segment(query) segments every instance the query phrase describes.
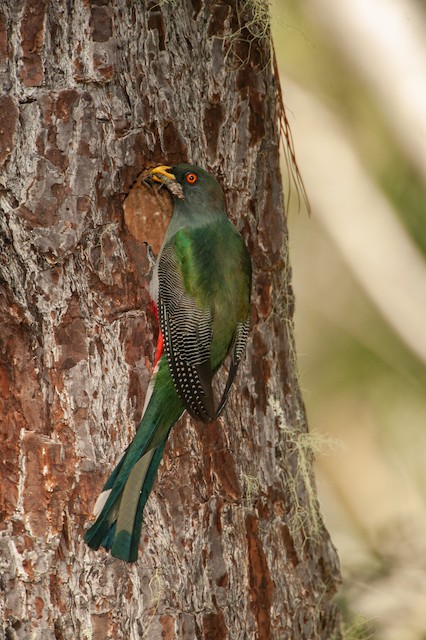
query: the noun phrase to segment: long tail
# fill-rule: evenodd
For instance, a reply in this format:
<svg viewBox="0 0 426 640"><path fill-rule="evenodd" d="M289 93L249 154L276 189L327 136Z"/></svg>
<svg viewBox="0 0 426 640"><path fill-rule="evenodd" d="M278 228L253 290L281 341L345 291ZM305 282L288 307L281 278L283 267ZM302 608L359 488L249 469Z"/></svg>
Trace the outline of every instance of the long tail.
<svg viewBox="0 0 426 640"><path fill-rule="evenodd" d="M104 488L95 505L96 520L85 535L85 541L92 549L97 549L101 546L110 551L112 555L128 562L137 561L140 535L144 508L152 488L170 430L182 414L184 408L174 388L164 354L156 367L148 392L152 394L147 399L142 419L135 436L131 444L105 484Z"/></svg>

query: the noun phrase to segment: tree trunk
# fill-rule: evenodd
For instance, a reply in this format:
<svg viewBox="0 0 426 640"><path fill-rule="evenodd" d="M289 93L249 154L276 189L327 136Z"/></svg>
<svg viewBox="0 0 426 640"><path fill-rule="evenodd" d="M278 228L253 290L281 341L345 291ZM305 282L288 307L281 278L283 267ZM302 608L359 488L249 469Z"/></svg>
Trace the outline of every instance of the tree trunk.
<svg viewBox="0 0 426 640"><path fill-rule="evenodd" d="M0 371L2 441L0 547L0 594L3 638L56 640L114 638L120 640L161 639L327 639L339 636L336 606L332 600L339 577L337 558L318 509L304 410L297 381L292 322L293 301L279 165L279 128L268 25L262 2L102 0L3 0L0 6L0 66L3 92L0 101L1 226ZM109 472L132 437L139 420L152 365L157 327L149 305L147 251L142 239L158 248L169 211L139 182L122 205L138 175L151 166L191 160L217 175L225 191L229 214L248 244L254 267L253 324L247 353L224 415L207 427L184 417L173 429L145 515L139 561L133 566L87 548L83 540L95 500Z"/></svg>

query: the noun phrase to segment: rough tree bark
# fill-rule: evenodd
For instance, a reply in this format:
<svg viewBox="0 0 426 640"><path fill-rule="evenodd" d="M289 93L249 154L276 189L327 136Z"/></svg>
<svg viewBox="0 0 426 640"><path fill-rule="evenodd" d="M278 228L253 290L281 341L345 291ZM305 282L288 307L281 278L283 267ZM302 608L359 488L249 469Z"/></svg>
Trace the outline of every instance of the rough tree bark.
<svg viewBox="0 0 426 640"><path fill-rule="evenodd" d="M0 6L0 67L3 91L0 100L1 228L1 445L0 594L3 638L36 639L108 638L123 639L326 639L339 636L334 595L339 576L337 558L318 511L305 416L297 382L292 325L293 302L279 164L276 92L267 26L253 15L262 2L183 0L177 2L132 0L3 0ZM154 355L155 323L149 308L146 250L141 238L158 247L167 211L140 185L122 205L136 178L149 166L190 160L217 174L225 190L229 212L249 245L254 267L253 326L247 354L223 418L206 427L185 418L174 428L145 517L139 562L132 566L87 548L82 539L97 493L138 424Z"/></svg>

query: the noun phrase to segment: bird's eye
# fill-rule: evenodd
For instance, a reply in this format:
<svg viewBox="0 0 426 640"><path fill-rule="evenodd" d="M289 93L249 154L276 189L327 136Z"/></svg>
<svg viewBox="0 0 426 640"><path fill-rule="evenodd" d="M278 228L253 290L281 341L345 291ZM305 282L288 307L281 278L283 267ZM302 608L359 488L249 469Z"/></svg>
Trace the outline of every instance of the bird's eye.
<svg viewBox="0 0 426 640"><path fill-rule="evenodd" d="M191 173L186 174L185 178L188 184L192 185L193 184L197 181L198 177L196 174L191 172Z"/></svg>

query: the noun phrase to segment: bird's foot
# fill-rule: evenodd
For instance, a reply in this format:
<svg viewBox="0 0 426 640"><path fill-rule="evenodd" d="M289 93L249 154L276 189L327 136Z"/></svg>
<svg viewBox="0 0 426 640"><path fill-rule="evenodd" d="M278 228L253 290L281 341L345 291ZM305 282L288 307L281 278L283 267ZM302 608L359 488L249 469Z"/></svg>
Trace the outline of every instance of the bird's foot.
<svg viewBox="0 0 426 640"><path fill-rule="evenodd" d="M156 262L156 257L151 246L148 242L145 241L144 243L146 247L147 256L149 265L149 270L147 275L149 275L153 269Z"/></svg>

